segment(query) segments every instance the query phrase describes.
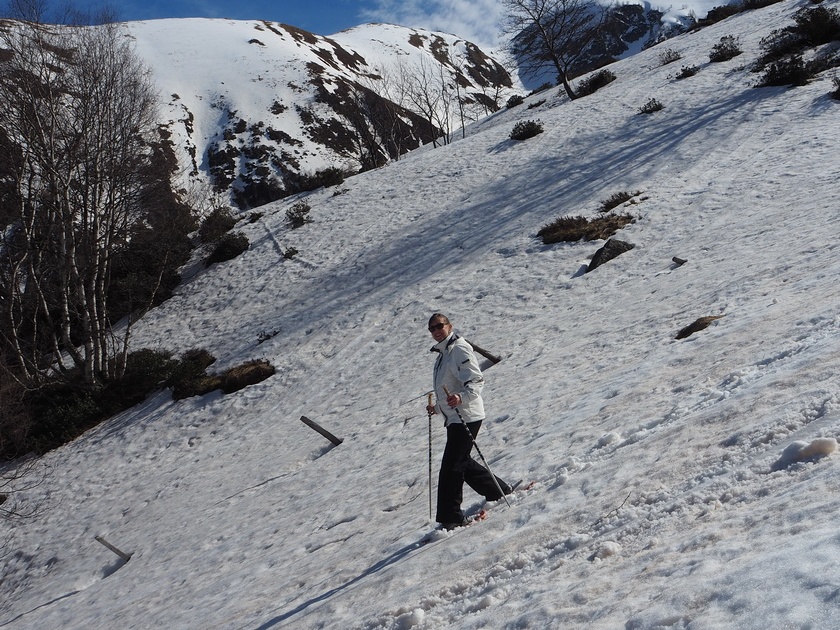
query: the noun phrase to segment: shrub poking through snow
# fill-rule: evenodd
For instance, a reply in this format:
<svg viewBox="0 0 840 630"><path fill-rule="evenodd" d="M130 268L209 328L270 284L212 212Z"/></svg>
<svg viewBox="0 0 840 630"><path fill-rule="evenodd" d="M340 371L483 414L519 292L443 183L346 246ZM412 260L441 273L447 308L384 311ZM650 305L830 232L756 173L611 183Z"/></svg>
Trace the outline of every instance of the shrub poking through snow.
<svg viewBox="0 0 840 630"><path fill-rule="evenodd" d="M699 71L699 66L683 66L680 70L675 77L678 81L696 75Z"/></svg>
<svg viewBox="0 0 840 630"><path fill-rule="evenodd" d="M197 395L206 389L206 369L215 362L216 358L204 349L193 349L184 353L173 370L167 382L168 386L172 388L173 399L178 400Z"/></svg>
<svg viewBox="0 0 840 630"><path fill-rule="evenodd" d="M251 385L264 381L275 373L275 368L267 360L254 360L232 368L225 372L221 377L221 389L227 394L233 393Z"/></svg>
<svg viewBox="0 0 840 630"><path fill-rule="evenodd" d="M267 379L275 373L275 369L267 360L253 360L232 368L220 374L207 374L206 370L216 359L204 350L191 350L183 356L168 383L173 388L173 399L180 400L189 397L204 395L216 390L221 390L226 394L232 393Z"/></svg>
<svg viewBox="0 0 840 630"><path fill-rule="evenodd" d="M533 137L543 132L543 124L539 121L529 120L527 121L521 121L516 124L510 134L511 139L519 141L525 140Z"/></svg>
<svg viewBox="0 0 840 630"><path fill-rule="evenodd" d="M726 62L743 53L737 40L734 36L723 36L720 40L713 48L709 55L710 62Z"/></svg>
<svg viewBox="0 0 840 630"><path fill-rule="evenodd" d="M520 95L511 95L506 104L506 109L510 109L517 106L522 104L524 102L524 98Z"/></svg>
<svg viewBox="0 0 840 630"><path fill-rule="evenodd" d="M819 47L840 40L840 11L823 7L801 9L794 16L795 25L772 31L768 36L761 40L762 54L751 69L756 72L765 72L755 87L782 86L801 86L807 84L809 80L822 71L840 64L840 59L832 49L820 51ZM810 61L804 61L803 56L809 49L818 49L816 53Z"/></svg>
<svg viewBox="0 0 840 630"><path fill-rule="evenodd" d="M840 11L836 8L829 8L822 6L801 9L794 16L796 26L791 29L801 36L805 43L810 46L817 46L840 40Z"/></svg>
<svg viewBox="0 0 840 630"><path fill-rule="evenodd" d="M329 187L341 185L345 180L346 173L338 167L328 167L324 169L319 170L313 175L305 179L305 186L304 190L314 190L321 187Z"/></svg>
<svg viewBox="0 0 840 630"><path fill-rule="evenodd" d="M627 202L641 194L641 191L632 192L622 191L613 194L601 203L600 212L607 212Z"/></svg>
<svg viewBox="0 0 840 630"><path fill-rule="evenodd" d="M227 261L235 258L248 249L250 244L246 236L242 232L227 233L221 238L216 246L209 256L205 260L205 267L209 267L213 264Z"/></svg>
<svg viewBox="0 0 840 630"><path fill-rule="evenodd" d="M813 72L808 68L800 55L793 55L772 63L767 68L764 74L756 85L756 87L789 86L805 86L813 76Z"/></svg>
<svg viewBox="0 0 840 630"><path fill-rule="evenodd" d="M616 75L608 69L604 69L594 73L585 79L579 82L577 88L578 97L589 95L612 82L616 80Z"/></svg>
<svg viewBox="0 0 840 630"><path fill-rule="evenodd" d="M293 230L301 227L307 223L311 222L309 215L311 208L305 201L299 201L286 210L286 218L289 225Z"/></svg>
<svg viewBox="0 0 840 630"><path fill-rule="evenodd" d="M628 224L636 220L630 215L609 215L590 219L580 216L567 216L559 218L539 230L537 236L541 237L544 244L551 244L561 242L576 242L582 240L588 241L601 239L606 240Z"/></svg>
<svg viewBox="0 0 840 630"><path fill-rule="evenodd" d="M719 6L713 8L709 10L706 16L702 21L702 24L706 26L719 22L727 18L740 13L743 9L737 1L736 3Z"/></svg>
<svg viewBox="0 0 840 630"><path fill-rule="evenodd" d="M202 223L199 229L198 234L202 242L206 244L215 242L220 239L236 225L237 219L233 217L229 209L221 207L213 210Z"/></svg>
<svg viewBox="0 0 840 630"><path fill-rule="evenodd" d="M639 109L639 114L651 114L658 111L664 109L664 105L661 102L654 98L652 98Z"/></svg>
<svg viewBox="0 0 840 630"><path fill-rule="evenodd" d="M672 49L667 49L660 52L659 57L659 61L662 66L670 64L682 59L682 54Z"/></svg>
<svg viewBox="0 0 840 630"><path fill-rule="evenodd" d="M66 381L48 383L39 391L30 393L25 401L28 413L20 418L29 422L15 442L11 442L4 436L0 443L0 455L7 457L28 452L42 454L69 442L106 419L141 402L152 392L172 387L175 400L224 387L223 377L209 377L204 370L216 360L205 350L190 350L176 360L169 351L142 349L129 353L126 359L126 370L122 379L109 383L103 387L91 387L83 383L78 376ZM229 378L229 388L247 379L238 374ZM257 372L264 374L273 369L260 365ZM11 401L5 400L4 412L10 411ZM8 388L3 388L3 394L9 393Z"/></svg>

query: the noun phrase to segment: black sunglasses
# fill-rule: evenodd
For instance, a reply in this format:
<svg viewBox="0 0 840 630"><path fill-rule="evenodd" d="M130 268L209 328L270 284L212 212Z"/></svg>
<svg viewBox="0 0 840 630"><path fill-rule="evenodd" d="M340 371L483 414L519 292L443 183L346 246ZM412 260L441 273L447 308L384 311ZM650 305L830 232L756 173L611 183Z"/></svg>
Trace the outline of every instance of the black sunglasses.
<svg viewBox="0 0 840 630"><path fill-rule="evenodd" d="M440 322L438 323L429 325L429 331L432 332L439 330L442 330L446 325L446 323L442 323Z"/></svg>

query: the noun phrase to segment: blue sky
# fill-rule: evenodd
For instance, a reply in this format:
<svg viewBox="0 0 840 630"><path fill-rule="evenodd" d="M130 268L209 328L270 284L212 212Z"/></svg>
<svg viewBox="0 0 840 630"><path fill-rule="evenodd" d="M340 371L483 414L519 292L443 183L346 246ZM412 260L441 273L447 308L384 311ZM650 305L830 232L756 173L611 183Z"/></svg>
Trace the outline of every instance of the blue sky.
<svg viewBox="0 0 840 630"><path fill-rule="evenodd" d="M128 21L162 18L193 17L270 20L289 24L320 35L329 35L350 27L369 22L385 22L452 33L483 46L495 45L498 32L499 0L232 0L111 0L109 5L115 9L120 19ZM103 6L102 0L71 0L74 6L84 11L94 12ZM50 6L58 6L62 4L56 0Z"/></svg>
<svg viewBox="0 0 840 630"><path fill-rule="evenodd" d="M361 12L373 4L354 0L303 0L287 1L265 0L123 0L111 3L122 20L139 20L174 17L196 17L267 20L286 23L323 35L328 35L338 31L368 21L361 16ZM97 0L75 0L75 5L96 7L102 4Z"/></svg>

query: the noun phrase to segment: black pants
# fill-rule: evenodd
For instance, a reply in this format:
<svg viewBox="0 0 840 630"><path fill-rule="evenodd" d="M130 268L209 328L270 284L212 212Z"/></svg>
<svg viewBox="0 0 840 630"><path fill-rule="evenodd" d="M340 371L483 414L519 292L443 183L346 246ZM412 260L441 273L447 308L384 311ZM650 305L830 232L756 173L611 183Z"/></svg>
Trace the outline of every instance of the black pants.
<svg viewBox="0 0 840 630"><path fill-rule="evenodd" d="M470 422L465 427L460 421L447 426L447 440L439 472L436 521L440 523L461 523L465 518L460 506L463 500L463 487L464 481L476 492L492 502L501 498L493 476L486 468L471 458L472 439L478 434L482 421ZM510 492L510 486L501 479L495 478L504 493Z"/></svg>

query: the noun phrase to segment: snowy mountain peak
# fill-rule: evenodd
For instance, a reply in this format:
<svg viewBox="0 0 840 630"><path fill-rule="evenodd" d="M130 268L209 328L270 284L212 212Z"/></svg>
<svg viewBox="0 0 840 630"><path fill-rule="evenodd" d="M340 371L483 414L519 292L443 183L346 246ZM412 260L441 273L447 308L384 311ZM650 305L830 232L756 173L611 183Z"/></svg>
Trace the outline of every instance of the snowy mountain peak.
<svg viewBox="0 0 840 630"><path fill-rule="evenodd" d="M261 21L189 19L127 23L128 30L136 42L138 53L150 67L162 96L162 117L188 177L207 179L218 191L233 190L235 200L243 207L260 205L294 191L299 178L331 166L353 172L377 166L415 147L435 140L454 123L455 110L420 117L407 101L409 85L433 80L457 87L466 104L464 113L470 121L499 109L513 92L521 89L502 65L475 46L452 35L383 24L361 26L326 38L288 25Z"/></svg>

